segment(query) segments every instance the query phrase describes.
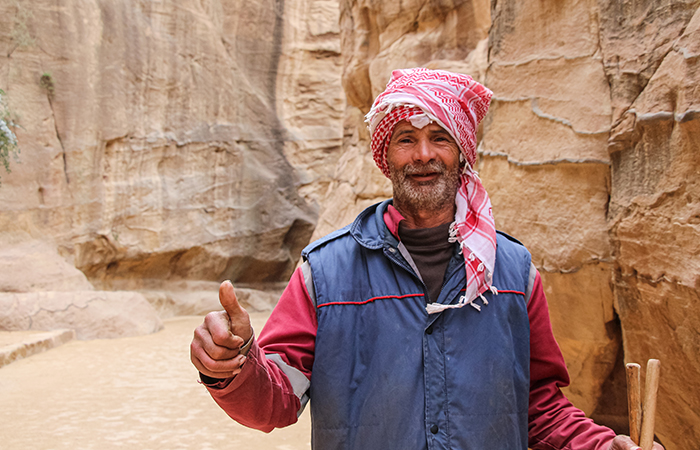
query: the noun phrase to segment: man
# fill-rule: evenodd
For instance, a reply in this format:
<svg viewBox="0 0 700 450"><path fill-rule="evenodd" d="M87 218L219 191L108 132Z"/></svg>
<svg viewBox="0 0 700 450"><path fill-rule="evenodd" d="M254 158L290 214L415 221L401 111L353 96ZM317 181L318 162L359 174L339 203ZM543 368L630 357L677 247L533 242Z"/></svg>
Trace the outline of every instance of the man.
<svg viewBox="0 0 700 450"><path fill-rule="evenodd" d="M257 341L254 337L246 311L238 304L229 281L221 284L220 299L225 311L208 314L191 344L191 359L216 402L237 422L265 431L293 423L310 398L312 410L312 446L317 449L549 449L634 449L631 439L596 425L568 402L559 389L569 382L563 358L553 337L541 281L526 249L516 240L495 230L489 198L473 168L476 158L476 128L487 111L492 93L466 75L412 68L394 71L385 92L378 96L368 116L374 160L393 185L394 199L374 205L362 212L352 224L309 245L303 252L304 263L295 273Z"/></svg>

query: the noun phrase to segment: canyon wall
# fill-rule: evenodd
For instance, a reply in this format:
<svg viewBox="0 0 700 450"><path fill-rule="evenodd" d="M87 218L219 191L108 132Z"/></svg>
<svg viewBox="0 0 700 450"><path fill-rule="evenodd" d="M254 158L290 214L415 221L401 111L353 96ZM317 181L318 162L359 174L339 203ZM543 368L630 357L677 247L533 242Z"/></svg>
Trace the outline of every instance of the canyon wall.
<svg viewBox="0 0 700 450"><path fill-rule="evenodd" d="M157 287L170 280L221 280L226 278L249 283L286 280L295 265L301 248L307 243L317 221L317 197L330 177L326 161L340 149L340 128L327 112L342 115L342 92L324 72L323 64L339 65L338 49L323 49L337 41L337 12L316 11L316 40L302 49L290 49L284 0L266 0L255 2L230 1L152 2L128 1L2 2L0 36L0 80L20 125L21 161L4 177L0 198L0 230L53 240L60 251L97 286L105 289ZM277 115L278 105L293 97L296 103L283 107L289 126ZM280 64L293 65L283 80L277 81ZM311 71L320 79L307 76L308 61L319 62ZM313 112L307 106L318 98L326 100ZM291 6L312 9L312 1ZM303 19L309 11L290 11ZM320 161L309 154L325 154Z"/></svg>
<svg viewBox="0 0 700 450"><path fill-rule="evenodd" d="M548 299L555 334L565 356L572 380L566 394L577 406L600 420L599 414L624 424L625 397L619 392L604 392L604 383L611 378L617 358L621 357L619 324L614 320L613 295L611 283L612 259L606 219L610 180L610 160L606 147L611 121L611 102L598 39L599 27L595 1L528 3L506 2L495 4L489 42L489 62L486 83L495 93L489 116L485 119L479 171L492 200L497 226L521 240L532 252L533 262L540 272Z"/></svg>
<svg viewBox="0 0 700 450"><path fill-rule="evenodd" d="M185 305L192 290L210 298L220 280L231 279L242 287L269 288L285 283L317 223L318 200L330 181L340 149L344 98L340 83L338 8L334 2L322 1L137 1L0 1L0 82L16 124L21 153L19 162L11 161L11 173L2 175L0 194L0 254L14 255L34 241L51 248L48 260L59 254L66 261L65 274L76 266L98 290L140 290L166 314L198 313L216 305L216 297L195 309ZM18 278L9 277L3 285L5 291L26 292L26 285L39 285L32 278L55 278L56 267L37 267ZM18 267L35 261L18 259ZM73 289L84 290L82 279Z"/></svg>
<svg viewBox="0 0 700 450"><path fill-rule="evenodd" d="M657 434L670 449L695 448L700 437L700 117L700 2L654 2L626 5L627 10L612 1L601 6L604 65L611 87L614 116L608 146L611 162L611 195L608 218L614 261L613 281L616 309L621 321L625 360L642 362L651 357L659 357L663 365L657 416Z"/></svg>

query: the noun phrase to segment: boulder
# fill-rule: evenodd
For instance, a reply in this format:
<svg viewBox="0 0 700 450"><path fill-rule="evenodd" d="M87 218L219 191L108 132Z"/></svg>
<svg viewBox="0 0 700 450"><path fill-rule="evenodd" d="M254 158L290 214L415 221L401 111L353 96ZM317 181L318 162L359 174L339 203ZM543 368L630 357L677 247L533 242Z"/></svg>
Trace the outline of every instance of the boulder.
<svg viewBox="0 0 700 450"><path fill-rule="evenodd" d="M219 283L189 283L186 289L156 290L145 290L140 292L148 301L162 319L178 316L193 315L204 315L210 312L222 310L218 295ZM235 292L240 305L250 312L270 312L278 302L282 290L264 290L234 286Z"/></svg>
<svg viewBox="0 0 700 450"><path fill-rule="evenodd" d="M146 335L161 330L163 325L155 310L141 294L133 292L75 291L69 292L46 291L26 293L0 293L0 330L9 331L32 330L49 331L59 329L74 329L77 338L83 340L126 337Z"/></svg>
<svg viewBox="0 0 700 450"><path fill-rule="evenodd" d="M58 254L56 246L49 242L36 240L17 240L23 238L6 234L0 237L4 243L0 248L0 292L70 291L76 290L87 291L94 289L83 273Z"/></svg>

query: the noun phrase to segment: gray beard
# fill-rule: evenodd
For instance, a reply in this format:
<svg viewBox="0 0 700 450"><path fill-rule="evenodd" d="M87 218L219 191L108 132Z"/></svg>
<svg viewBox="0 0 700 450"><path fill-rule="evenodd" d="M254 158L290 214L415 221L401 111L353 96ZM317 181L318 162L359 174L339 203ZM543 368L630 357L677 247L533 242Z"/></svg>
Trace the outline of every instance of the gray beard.
<svg viewBox="0 0 700 450"><path fill-rule="evenodd" d="M397 169L389 162L389 166L394 195L394 205L398 208L414 213L419 212L438 212L453 206L460 182L459 166L450 169L441 161L434 160L424 164L405 165L402 170ZM411 174L434 172L441 174L436 179L425 182L417 182L410 178Z"/></svg>

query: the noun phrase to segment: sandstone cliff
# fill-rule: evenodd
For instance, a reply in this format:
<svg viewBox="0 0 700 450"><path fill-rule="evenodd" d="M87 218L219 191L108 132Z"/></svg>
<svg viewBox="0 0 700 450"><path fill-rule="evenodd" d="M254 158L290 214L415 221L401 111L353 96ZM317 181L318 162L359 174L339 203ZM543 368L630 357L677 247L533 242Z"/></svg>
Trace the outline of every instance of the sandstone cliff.
<svg viewBox="0 0 700 450"><path fill-rule="evenodd" d="M90 2L84 3L7 1L0 4L0 65L3 69L0 79L22 128L17 130L22 148L21 164L14 164L0 191L0 228L5 232L26 231L34 238L49 238L96 286L107 289L157 287L170 279L219 280L226 278L247 282L281 281L289 276L316 223L318 192L324 188L314 181L330 177L324 163L309 155L315 152L330 158L339 147L340 132L326 116L327 110L342 111L342 94L323 73L323 64L338 52L318 50L334 32L334 13L316 13L332 25L316 25L321 42L313 42L304 50L312 55L304 60L289 52L290 42L283 43L285 32L284 1L255 2ZM279 64L298 65L316 59L321 67L313 70L323 82L321 87L307 86L314 81L305 77L296 89L307 89L306 97L326 99L313 115L289 86L291 76L278 83ZM288 94L298 102L284 108L295 125L286 127L278 115L278 91ZM289 75L306 73L292 66ZM302 115L313 116L306 124Z"/></svg>
<svg viewBox="0 0 700 450"><path fill-rule="evenodd" d="M45 290L85 290L84 284L106 290L140 289L163 316L207 311L216 305L216 282L230 278L240 286L270 288L288 279L317 222L318 201L330 180L340 148L343 99L341 88L337 4L333 2L235 1L173 2L32 2L0 1L0 83L8 98L21 144L21 163L13 163L0 191L0 232L6 260L22 248L43 248L51 261L57 251L67 261L66 274L72 265L86 275L69 286L71 277L61 281L60 288L41 279L55 279L54 269L21 256L3 278L5 290L17 292L37 291L26 286L43 285ZM35 270L21 272L26 263Z"/></svg>

